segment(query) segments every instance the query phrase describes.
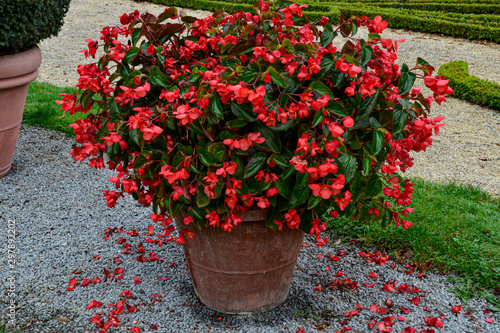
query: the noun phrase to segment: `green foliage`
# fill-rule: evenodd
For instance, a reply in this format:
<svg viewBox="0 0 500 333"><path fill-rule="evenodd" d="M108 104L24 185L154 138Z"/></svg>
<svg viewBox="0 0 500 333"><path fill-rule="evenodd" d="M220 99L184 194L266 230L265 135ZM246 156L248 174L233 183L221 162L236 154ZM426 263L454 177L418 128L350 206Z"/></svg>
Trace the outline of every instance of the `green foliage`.
<svg viewBox="0 0 500 333"><path fill-rule="evenodd" d="M458 272L465 278L479 285L480 287L457 293L464 299L479 292L481 288L493 289L500 283L500 207L498 199L494 200L486 193L471 186L451 184L441 185L416 179L412 201L412 206L416 211L407 218L415 224L407 230L403 230L392 224L386 229L381 228L380 224L374 223L361 225L357 220L352 221L346 218L340 218L334 219L327 217L328 226L338 236L344 236L350 239L358 239L368 246L376 245L388 251L400 250L412 250L415 255L411 260L421 262L432 261L434 267L440 270L452 270Z"/></svg>
<svg viewBox="0 0 500 333"><path fill-rule="evenodd" d="M0 55L12 54L24 51L33 47L41 41L52 36L56 36L63 24L63 19L69 7L70 0L17 0L15 1L5 0L0 2Z"/></svg>
<svg viewBox="0 0 500 333"><path fill-rule="evenodd" d="M453 96L459 98L484 106L500 109L500 85L497 83L475 77L476 76L469 76L468 65L465 61L452 61L442 65L439 70L438 73L450 81L449 85L454 91Z"/></svg>

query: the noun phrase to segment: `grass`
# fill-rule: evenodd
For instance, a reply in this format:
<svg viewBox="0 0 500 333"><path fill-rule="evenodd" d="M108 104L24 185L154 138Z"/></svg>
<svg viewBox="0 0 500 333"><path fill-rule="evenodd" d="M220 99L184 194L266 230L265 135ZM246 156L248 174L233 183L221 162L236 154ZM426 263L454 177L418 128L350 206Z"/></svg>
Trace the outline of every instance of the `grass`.
<svg viewBox="0 0 500 333"><path fill-rule="evenodd" d="M497 302L491 295L490 291L500 284L500 201L492 199L488 194L474 187L452 184L443 185L416 179L415 183L412 206L416 211L408 217L415 225L407 230L391 225L384 230L377 224L359 225L356 220L328 218L329 227L337 236L360 240L367 247L376 246L391 253L393 257L396 250L412 250L414 254L412 261L424 262L431 261L433 267L442 270L458 272L461 277L455 292L461 299L466 300L473 296L487 296L491 302ZM60 98L59 93L73 93L76 88L63 88L39 82L31 82L23 121L29 125L38 125L49 129L58 130L72 136L71 128L66 125L85 115L81 114L61 118L62 112L54 101Z"/></svg>
<svg viewBox="0 0 500 333"><path fill-rule="evenodd" d="M34 81L30 83L23 118L23 123L30 125L35 125L44 127L53 130L57 130L62 132L69 136L72 136L72 129L68 125L79 119L84 118L85 114L79 113L71 116L68 114L62 118L63 112L55 102L55 100L61 100L60 92L70 94L78 90L76 88L66 87L58 87L50 84Z"/></svg>
<svg viewBox="0 0 500 333"><path fill-rule="evenodd" d="M396 250L411 250L415 253L411 261L425 262L430 261L435 269L458 272L461 278L455 293L465 301L473 296L485 296L500 283L500 201L492 199L488 194L476 188L452 183L443 185L417 179L413 179L415 183L412 206L416 211L409 215L409 220L415 224L407 230L391 225L384 230L377 224L369 224L361 225L355 220L327 218L329 226L336 235L359 240L367 247L376 246L391 253L393 258Z"/></svg>

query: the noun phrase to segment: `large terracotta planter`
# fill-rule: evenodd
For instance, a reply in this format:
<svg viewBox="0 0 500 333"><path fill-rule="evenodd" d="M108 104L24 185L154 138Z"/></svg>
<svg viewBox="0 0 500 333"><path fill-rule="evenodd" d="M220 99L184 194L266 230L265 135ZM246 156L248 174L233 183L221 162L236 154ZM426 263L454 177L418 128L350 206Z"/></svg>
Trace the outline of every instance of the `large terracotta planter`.
<svg viewBox="0 0 500 333"><path fill-rule="evenodd" d="M265 226L265 217L266 211L258 210L239 214L244 221L239 224L230 232L226 232L221 228L207 227L200 230L192 225L185 226L182 221L184 216L180 214L176 220L178 230L186 229L196 234L192 239L187 239L183 247L193 281L196 294L201 302L209 308L224 313L255 313L269 310L281 304L286 300L304 235L302 230L285 228L281 231L271 229Z"/></svg>
<svg viewBox="0 0 500 333"><path fill-rule="evenodd" d="M41 50L37 46L27 51L12 55L0 56L0 177L4 176L9 172L12 162L27 95L29 82L33 81L38 75L38 69L41 63Z"/></svg>

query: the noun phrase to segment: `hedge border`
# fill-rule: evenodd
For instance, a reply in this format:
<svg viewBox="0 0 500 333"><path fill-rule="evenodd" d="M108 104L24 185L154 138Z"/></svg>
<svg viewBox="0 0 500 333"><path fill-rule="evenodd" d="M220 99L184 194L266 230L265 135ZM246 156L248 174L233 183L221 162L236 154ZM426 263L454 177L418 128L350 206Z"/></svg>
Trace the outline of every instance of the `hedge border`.
<svg viewBox="0 0 500 333"><path fill-rule="evenodd" d="M500 84L473 76L469 75L468 64L467 62L461 60L459 61L452 61L441 66L438 71L438 75L444 75L447 80L449 80L449 85L454 91L452 96L469 101L476 104L500 110Z"/></svg>

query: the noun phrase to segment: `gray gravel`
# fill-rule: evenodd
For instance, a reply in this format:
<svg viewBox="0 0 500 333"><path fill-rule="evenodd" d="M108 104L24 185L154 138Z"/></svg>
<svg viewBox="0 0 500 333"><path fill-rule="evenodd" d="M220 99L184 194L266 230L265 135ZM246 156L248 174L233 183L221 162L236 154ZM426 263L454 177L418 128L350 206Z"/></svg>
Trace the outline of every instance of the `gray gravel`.
<svg viewBox="0 0 500 333"><path fill-rule="evenodd" d="M395 271L390 268L391 260L384 266L365 262L356 246L337 242L325 247L316 247L310 238L302 250L287 301L277 309L262 314L241 316L220 314L205 308L196 298L181 247L172 243L163 244L162 248L146 243L146 253L153 251L165 261L141 263L133 259L139 255L135 249L130 255L121 255L123 247L115 242L122 236L136 249L142 238L115 233L109 241L102 240L104 231L109 227L123 228L126 232L136 229L143 235L149 222L149 210L138 205L129 198L119 200L116 208L110 210L102 199L101 190L113 188L107 179L113 174L107 170L94 170L79 162L74 162L68 152L74 141L59 133L43 129L22 127L20 134L12 172L0 180L0 221L3 230L7 230L7 220L15 220L17 272L15 276L17 327L25 327L31 322L26 332L95 332L95 326L89 322L93 314L107 309L84 309L93 300L115 304L119 299L119 294L128 288L136 298L131 304L150 303L152 294L162 294L162 302L149 307L139 306L140 312L133 314L121 314L119 332L127 332L136 325L148 333L148 325L157 324L159 332L188 332L199 331L222 332L296 332L299 326L312 333L321 325L325 325L325 332L333 332L345 326L352 327L355 332L368 332L367 323L373 318L379 319L388 315L404 316L405 322L395 321L394 332L400 332L410 325L420 330L424 328L424 317L437 317L445 315L443 332L500 332L500 317L493 313L487 315L482 312L490 305L482 299L471 300L458 316L451 314L451 307L462 302L447 290L454 286L447 282L448 275L431 273L421 278L403 273L404 267L398 263ZM321 294L312 289L320 282L326 287L340 269L344 272L344 276L358 282L359 291L324 290ZM420 288L422 292L415 294L396 294L380 290L386 281L396 281ZM368 311L369 305L384 302L389 297L395 305L387 315L375 315ZM7 260L7 246L1 246L0 279L5 282L11 275ZM104 282L103 268L113 271L117 266L126 270L122 281ZM74 276L78 281L100 277L102 282L67 291L68 282ZM345 325L340 324L345 313L355 309L357 302L366 308ZM336 254L340 248L348 253L338 261L330 261L328 253ZM0 285L0 300L7 301L8 283ZM417 306L411 304L408 297L422 295L422 302ZM6 321L7 307L2 303L0 313L2 320ZM475 319L464 315L466 308L472 308ZM378 280L368 277L370 270L378 274ZM399 307L409 308L412 312L404 315ZM143 281L139 284L132 283L134 275ZM492 325L484 321L486 317L494 319ZM117 257L122 261L119 265L114 263ZM376 282L373 288L363 286ZM101 259L93 260L94 255L99 255ZM157 281L168 276L168 281ZM324 269L331 265L330 272Z"/></svg>
<svg viewBox="0 0 500 333"><path fill-rule="evenodd" d="M110 311L103 308L88 310L84 308L94 299L105 304L118 302L121 291L129 289L136 298L131 304L150 303L152 294L162 294L162 302L149 307L139 306L140 312L133 314L121 314L119 332L130 332L130 327L139 326L142 332L149 332L149 325L158 324L158 332L191 332L195 331L226 332L294 332L300 327L312 333L324 324L324 332L334 332L348 325L355 332L368 332L367 323L373 318L379 319L388 315L373 315L367 308L390 298L394 305L389 314L405 317L405 322L396 321L393 332L400 332L409 325L423 331L424 317L445 316L442 332L500 332L500 316L482 313L489 304L481 299L470 300L458 316L451 313L451 306L460 304L460 300L447 290L454 286L447 281L448 275L430 273L421 278L403 273L404 267L398 263L395 270L390 269L391 260L385 267L365 262L355 245L341 243L319 248L308 239L309 246L302 250L287 301L277 309L265 313L249 316L221 315L202 306L196 298L181 247L171 243L164 244L161 249L146 243L146 254L153 250L165 261L144 263L136 262L137 253L122 255L122 246L115 242L122 234L114 233L109 241L102 240L104 231L109 227L122 228L126 231L137 229L142 235L149 223L149 210L138 205L130 198L119 200L116 209L107 208L100 191L113 189L107 179L114 174L106 170L92 170L82 163L74 162L68 152L74 141L58 133L42 129L22 127L12 172L0 180L0 222L7 240L8 220L15 220L17 273L14 273L17 305L16 326L26 328L23 332L68 332L97 331L89 319L98 311ZM449 102L435 109L434 115L444 114L447 123L434 146L426 153L418 154L412 175L435 181L455 180L476 185L496 196L500 196L500 136L500 113L449 97ZM103 26L116 24L118 15L137 9L160 13L162 6L125 0L73 0L62 31L59 37L44 41L41 46L44 59L38 80L62 86L75 84L77 79L76 66L84 60L78 51L86 47L85 38L97 39ZM408 37L400 49L400 58L411 65L421 53L430 63L439 65L450 60L465 60L471 63L471 74L500 82L497 66L500 60L497 44L479 44L465 40L390 29L384 37L391 38ZM328 291L320 293L313 290L318 283L329 284L340 269L346 277L359 282L359 291ZM385 282L396 280L422 289L422 302L417 306L410 304L409 295L380 291ZM6 321L9 283L0 284L0 321ZM7 259L7 246L1 246L0 279L5 282L12 275ZM68 281L73 277L80 280L100 277L103 282L67 291ZM113 271L117 267L125 268L125 277L119 282L104 282L103 268ZM366 308L343 326L344 313L355 309L357 302ZM348 253L337 262L327 259L329 251L334 255L341 248ZM132 248L136 248L142 238L125 235ZM367 276L371 270L379 275L375 281ZM467 307L473 309L473 317L464 315ZM407 316L398 307L408 307L411 311ZM187 11L192 15L207 15L202 11ZM143 281L139 284L132 283L134 275ZM492 325L484 321L486 317L493 319ZM122 264L114 264L117 255ZM375 286L371 288L363 286L374 282ZM322 259L317 258L318 253L325 255ZM168 281L157 281L168 276Z"/></svg>

